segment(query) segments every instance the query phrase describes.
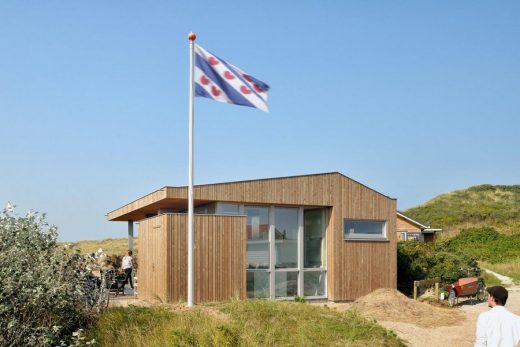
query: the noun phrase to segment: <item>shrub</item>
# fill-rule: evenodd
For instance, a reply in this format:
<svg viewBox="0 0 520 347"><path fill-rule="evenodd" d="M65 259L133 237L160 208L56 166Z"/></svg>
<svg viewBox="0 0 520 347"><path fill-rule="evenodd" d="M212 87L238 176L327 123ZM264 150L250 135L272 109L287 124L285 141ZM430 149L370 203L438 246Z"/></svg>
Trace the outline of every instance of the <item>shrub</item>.
<svg viewBox="0 0 520 347"><path fill-rule="evenodd" d="M89 261L78 253L69 253L57 244L57 228L46 223L45 216L31 211L24 217L20 217L15 214L13 206L9 205L0 215L0 346L52 346L67 343L76 343L78 332L73 333L92 318L92 313L85 305L85 277L88 272Z"/></svg>
<svg viewBox="0 0 520 347"><path fill-rule="evenodd" d="M398 243L397 252L397 265L398 269L397 278L397 285L399 290L406 294L411 294L413 290L413 281L439 277L445 282L452 282L462 277L473 276L477 275L480 271L475 258L461 252L452 252L447 249L446 244L440 242L432 243L424 243L416 241L404 241Z"/></svg>
<svg viewBox="0 0 520 347"><path fill-rule="evenodd" d="M463 252L477 259L493 263L500 263L520 257L520 234L507 235L500 233L493 228L487 227L481 228L471 228L462 230L460 234L445 242L446 249L452 252Z"/></svg>

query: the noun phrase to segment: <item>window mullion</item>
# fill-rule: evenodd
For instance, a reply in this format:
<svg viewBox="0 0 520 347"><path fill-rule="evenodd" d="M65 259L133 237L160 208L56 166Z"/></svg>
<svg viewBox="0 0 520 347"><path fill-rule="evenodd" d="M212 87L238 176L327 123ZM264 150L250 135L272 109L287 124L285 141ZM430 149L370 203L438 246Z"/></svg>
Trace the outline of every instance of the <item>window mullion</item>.
<svg viewBox="0 0 520 347"><path fill-rule="evenodd" d="M297 252L298 256L298 296L304 296L304 289L303 291L304 283L303 275L304 261L304 209L300 206L298 213L298 248Z"/></svg>
<svg viewBox="0 0 520 347"><path fill-rule="evenodd" d="M270 260L270 264L269 268L270 274L269 273L270 279L270 296L273 300L275 297L275 263L276 259L275 252L275 229L274 210L274 206L270 206L268 216L269 214L269 238Z"/></svg>

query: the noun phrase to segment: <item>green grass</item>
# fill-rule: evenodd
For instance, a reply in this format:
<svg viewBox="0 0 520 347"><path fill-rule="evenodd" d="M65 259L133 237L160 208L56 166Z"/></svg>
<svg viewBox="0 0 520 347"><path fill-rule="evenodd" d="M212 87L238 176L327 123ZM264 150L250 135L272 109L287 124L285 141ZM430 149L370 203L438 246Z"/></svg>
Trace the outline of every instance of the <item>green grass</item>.
<svg viewBox="0 0 520 347"><path fill-rule="evenodd" d="M520 258L516 258L502 263L494 263L496 264L486 262L482 262L482 267L486 268L503 275L513 278L516 283L520 283Z"/></svg>
<svg viewBox="0 0 520 347"><path fill-rule="evenodd" d="M502 285L501 281L495 276L492 274L487 273L484 271L482 271L480 277L482 277L484 280L486 286L491 286ZM481 267L488 268L488 269L490 268L483 265L485 264L481 264Z"/></svg>
<svg viewBox="0 0 520 347"><path fill-rule="evenodd" d="M113 255L111 254L120 255L125 255L128 250L128 238L119 238L115 239L109 238L110 239L96 240L85 240L74 242L62 242L62 244L72 244L74 248L79 248L82 254L87 254L96 252L100 247L106 254ZM138 239L134 237L134 253L137 251Z"/></svg>
<svg viewBox="0 0 520 347"><path fill-rule="evenodd" d="M167 307L144 308L140 307L116 308L103 313L89 332L89 337L96 339L101 347L160 346L404 346L403 342L393 332L385 330L374 321L368 320L351 311L341 312L309 304L263 300L243 300L199 306L191 310L177 310Z"/></svg>
<svg viewBox="0 0 520 347"><path fill-rule="evenodd" d="M481 185L440 195L422 205L403 211L406 215L437 228L443 228L447 233L456 232L464 228L485 226L494 228L504 233L520 233L520 185Z"/></svg>

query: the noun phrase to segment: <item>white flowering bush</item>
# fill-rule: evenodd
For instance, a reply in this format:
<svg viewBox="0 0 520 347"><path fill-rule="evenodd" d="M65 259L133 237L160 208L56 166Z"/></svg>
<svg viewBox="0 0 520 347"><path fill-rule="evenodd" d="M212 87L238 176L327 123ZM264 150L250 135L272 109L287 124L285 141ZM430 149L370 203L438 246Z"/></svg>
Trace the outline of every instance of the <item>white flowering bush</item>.
<svg viewBox="0 0 520 347"><path fill-rule="evenodd" d="M57 228L47 224L44 214L39 214L31 211L23 217L16 215L12 205L8 205L0 215L0 346L51 346L76 344L75 338L77 331L87 324L93 317L95 310L84 303L88 294L84 280L90 271L91 260L75 252L68 251L57 243Z"/></svg>

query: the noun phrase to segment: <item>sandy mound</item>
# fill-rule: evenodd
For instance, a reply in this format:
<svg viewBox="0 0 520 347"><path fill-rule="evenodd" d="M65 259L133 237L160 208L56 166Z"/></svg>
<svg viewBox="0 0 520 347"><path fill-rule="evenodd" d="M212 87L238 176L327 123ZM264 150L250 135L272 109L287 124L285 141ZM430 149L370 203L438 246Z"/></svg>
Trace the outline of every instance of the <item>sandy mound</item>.
<svg viewBox="0 0 520 347"><path fill-rule="evenodd" d="M465 319L463 314L457 309L452 309L437 307L410 299L395 289L379 289L369 294L360 298L353 303L351 306L365 316L379 320L410 323L424 327L456 325Z"/></svg>

